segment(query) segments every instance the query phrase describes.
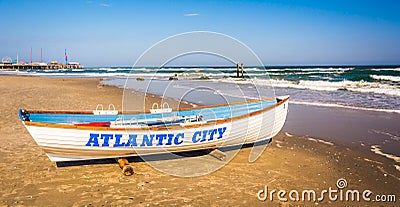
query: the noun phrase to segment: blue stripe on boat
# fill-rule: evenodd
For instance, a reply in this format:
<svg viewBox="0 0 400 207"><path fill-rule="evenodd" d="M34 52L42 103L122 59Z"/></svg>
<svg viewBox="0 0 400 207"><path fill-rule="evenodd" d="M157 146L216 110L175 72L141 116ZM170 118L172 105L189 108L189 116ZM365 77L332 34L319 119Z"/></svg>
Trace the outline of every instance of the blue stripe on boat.
<svg viewBox="0 0 400 207"><path fill-rule="evenodd" d="M30 120L36 122L59 124L74 124L78 123L101 122L113 122L118 118L122 118L125 120L130 120L133 118L138 120L147 119L162 118L176 116L195 116L200 114L203 115L203 120L207 121L214 120L225 119L239 116L254 112L268 107L273 105L278 102L275 100L264 100L266 101L253 102L242 104L224 106L220 106L209 108L202 108L189 110L179 111L175 111L170 113L160 114L134 114L104 115L82 114L54 114L50 113L30 114ZM19 115L22 121L21 109ZM158 124L156 123L149 123L152 124Z"/></svg>

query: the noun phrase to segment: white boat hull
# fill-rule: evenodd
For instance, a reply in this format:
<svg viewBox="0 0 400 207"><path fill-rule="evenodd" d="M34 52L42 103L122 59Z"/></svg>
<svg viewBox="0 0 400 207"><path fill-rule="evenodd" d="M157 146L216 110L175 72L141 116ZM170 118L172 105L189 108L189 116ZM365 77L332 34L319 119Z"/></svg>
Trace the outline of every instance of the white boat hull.
<svg viewBox="0 0 400 207"><path fill-rule="evenodd" d="M172 129L158 130L135 129L115 130L111 129L105 130L101 130L73 128L62 128L33 125L23 122L29 132L38 145L42 147L51 161L57 162L121 157L154 154L169 152L177 152L213 148L217 148L223 146L232 146L268 140L275 136L282 128L286 119L288 108L288 97L286 99L272 108L261 113L227 122L223 122L210 125L208 124L195 127L180 127Z"/></svg>

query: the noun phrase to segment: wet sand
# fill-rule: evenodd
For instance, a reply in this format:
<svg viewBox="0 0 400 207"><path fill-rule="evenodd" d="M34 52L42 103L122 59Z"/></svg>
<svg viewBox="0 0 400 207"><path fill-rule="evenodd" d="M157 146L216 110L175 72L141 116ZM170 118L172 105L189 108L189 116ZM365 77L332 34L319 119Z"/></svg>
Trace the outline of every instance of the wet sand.
<svg viewBox="0 0 400 207"><path fill-rule="evenodd" d="M337 140L343 142L354 144L363 145L369 150L373 146L380 146L384 152L400 157L400 114L375 111L370 111L340 108L313 106L312 107L303 105L291 104L290 108L290 112L284 127L284 130L297 135L304 135Z"/></svg>
<svg viewBox="0 0 400 207"><path fill-rule="evenodd" d="M400 172L395 166L400 165L393 160L375 154L359 144L351 144L331 140L325 135L323 141L303 136L290 135L283 132L279 133L256 162L249 164L248 159L251 148L242 149L234 159L222 168L208 175L196 177L184 178L167 175L154 169L145 162L132 163L136 174L128 177L122 175L117 163L56 167L36 144L19 120L17 113L19 108L54 110L91 110L99 103L106 105L113 102L117 109L121 109L121 101L122 89L99 85L99 79L70 79L26 77L0 76L1 109L0 114L0 133L1 137L0 148L0 206L119 206L123 205L134 206L269 206L312 205L318 204L334 206L345 206L376 205L395 206L399 204ZM312 201L294 201L282 202L275 196L273 200L259 201L256 194L267 185L269 190L296 190L300 192L308 189L319 192L330 187L336 189L336 181L340 178L345 178L348 184L347 188L362 191L367 189L373 192L371 198L377 194L396 194L397 203L332 201L326 196L322 202Z"/></svg>

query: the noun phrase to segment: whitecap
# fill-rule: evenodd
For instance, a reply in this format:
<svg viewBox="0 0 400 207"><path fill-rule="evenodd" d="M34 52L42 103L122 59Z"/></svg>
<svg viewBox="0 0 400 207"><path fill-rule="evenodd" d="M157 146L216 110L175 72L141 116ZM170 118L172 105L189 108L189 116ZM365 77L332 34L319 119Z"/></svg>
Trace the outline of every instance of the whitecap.
<svg viewBox="0 0 400 207"><path fill-rule="evenodd" d="M373 71L400 71L400 68L376 68L374 69L370 69Z"/></svg>
<svg viewBox="0 0 400 207"><path fill-rule="evenodd" d="M392 85L380 83L371 82L363 81L349 81L347 80L334 82L328 81L323 81L321 80L317 81L305 80L301 80L296 82L294 81L290 81L282 79L271 79L270 81L274 87L304 89L320 91L328 91L345 90L354 92L369 93L374 93L390 95L395 96L400 96L400 88ZM270 82L266 80L266 83Z"/></svg>
<svg viewBox="0 0 400 207"><path fill-rule="evenodd" d="M400 82L400 78L399 76L395 76L379 75L370 75L371 78L378 80L385 80L395 82Z"/></svg>

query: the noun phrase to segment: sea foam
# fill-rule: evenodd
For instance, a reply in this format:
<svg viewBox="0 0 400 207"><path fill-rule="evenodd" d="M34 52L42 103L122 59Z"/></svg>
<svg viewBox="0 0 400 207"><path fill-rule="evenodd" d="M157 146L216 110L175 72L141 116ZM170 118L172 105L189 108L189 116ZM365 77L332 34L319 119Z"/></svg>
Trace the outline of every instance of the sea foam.
<svg viewBox="0 0 400 207"><path fill-rule="evenodd" d="M382 146L376 145L372 145L371 147L371 151L375 153L376 154L383 156L389 159L391 159L398 163L400 163L400 157L394 156L396 155L389 154L382 152L381 147Z"/></svg>
<svg viewBox="0 0 400 207"><path fill-rule="evenodd" d="M306 138L310 141L318 142L328 145L332 146L335 144L331 142L330 142L320 139L313 138L309 137L310 138Z"/></svg>

